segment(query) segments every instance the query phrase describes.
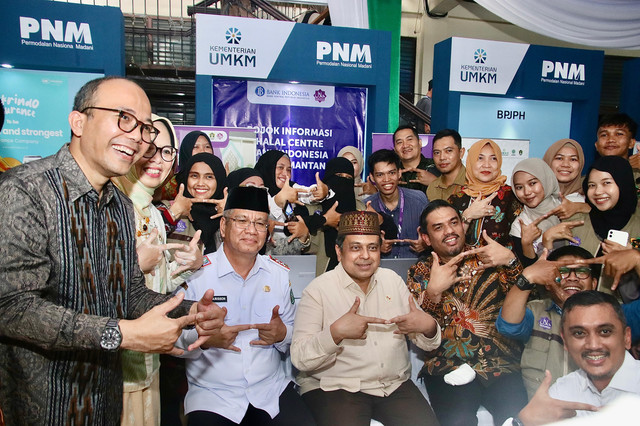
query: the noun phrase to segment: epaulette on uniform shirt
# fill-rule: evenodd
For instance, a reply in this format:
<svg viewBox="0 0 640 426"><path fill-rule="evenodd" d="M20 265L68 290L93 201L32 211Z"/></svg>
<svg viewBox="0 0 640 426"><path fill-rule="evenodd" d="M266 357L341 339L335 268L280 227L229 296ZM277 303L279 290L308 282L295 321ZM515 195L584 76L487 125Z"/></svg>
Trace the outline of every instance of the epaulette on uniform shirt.
<svg viewBox="0 0 640 426"><path fill-rule="evenodd" d="M289 266L287 265L283 262L275 258L270 255L267 256L270 258L271 262L272 261L283 268L288 271L290 270Z"/></svg>

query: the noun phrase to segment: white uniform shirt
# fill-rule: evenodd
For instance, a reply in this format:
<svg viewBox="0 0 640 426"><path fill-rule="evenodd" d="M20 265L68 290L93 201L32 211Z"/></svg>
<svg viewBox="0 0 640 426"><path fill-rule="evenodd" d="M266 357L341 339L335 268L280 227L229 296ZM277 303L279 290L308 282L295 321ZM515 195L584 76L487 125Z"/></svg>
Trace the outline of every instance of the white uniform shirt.
<svg viewBox="0 0 640 426"><path fill-rule="evenodd" d="M244 417L249 404L265 411L273 418L279 413L279 397L290 382L284 372L280 354L287 351L291 341L295 307L288 276L288 268L267 256L257 256L255 264L245 280L233 270L221 246L216 252L208 255L210 262L194 274L187 282L186 299L199 300L208 288L213 288L214 300L219 306L227 308L228 312L224 322L228 325L270 323L273 307L278 305L281 318L287 328L287 334L283 341L269 347L249 345L251 341L258 340L258 330L252 329L240 332L233 344L239 348L241 352L215 348L205 350L197 349L184 355L189 388L185 400L185 413L196 411L215 412L237 423ZM185 349L198 338L196 330L184 330L175 346Z"/></svg>
<svg viewBox="0 0 640 426"><path fill-rule="evenodd" d="M633 358L629 352L626 352L623 363L619 370L616 372L608 386L601 392L598 391L582 369L580 369L558 379L554 385L550 388L549 393L552 398L562 400L580 402L589 404L599 407L607 405L616 399L623 395L632 394L640 395L640 361ZM577 410L577 416L588 416L594 413L582 410Z"/></svg>

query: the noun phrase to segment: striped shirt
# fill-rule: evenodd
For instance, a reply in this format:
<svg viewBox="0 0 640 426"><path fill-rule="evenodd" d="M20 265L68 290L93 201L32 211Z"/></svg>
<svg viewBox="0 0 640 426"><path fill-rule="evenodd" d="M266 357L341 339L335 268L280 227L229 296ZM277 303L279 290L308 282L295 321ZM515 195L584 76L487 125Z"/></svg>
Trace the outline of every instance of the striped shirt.
<svg viewBox="0 0 640 426"><path fill-rule="evenodd" d="M134 215L131 201L108 181L99 197L65 145L56 155L5 172L0 179L0 221L3 227L3 240L0 246L0 394L0 402L7 424L119 424L122 401L122 377L119 351L108 352L100 349L100 337L109 317L136 318L153 306L167 300L166 296L148 290L137 262ZM178 311L184 311L185 303Z"/></svg>

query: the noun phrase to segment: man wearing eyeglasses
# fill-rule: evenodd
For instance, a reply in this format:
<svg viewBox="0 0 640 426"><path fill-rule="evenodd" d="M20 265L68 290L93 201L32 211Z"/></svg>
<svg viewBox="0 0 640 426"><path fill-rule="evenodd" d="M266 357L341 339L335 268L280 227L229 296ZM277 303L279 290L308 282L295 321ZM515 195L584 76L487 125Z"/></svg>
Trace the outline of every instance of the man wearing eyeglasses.
<svg viewBox="0 0 640 426"><path fill-rule="evenodd" d="M289 282L289 267L270 257L257 254L267 239L269 207L266 189L248 186L234 188L229 192L220 226L223 243L217 251L208 255L204 266L187 281L186 298L199 297L212 285L215 292L214 300L226 313L225 321L219 332L213 335L198 349L185 353L189 389L185 399L185 411L189 418L189 425L227 425L232 423L251 425L313 425L313 420L283 369L281 355L286 353L291 342L295 309L294 298ZM194 330L186 330L177 342L177 346L187 349L199 336Z"/></svg>
<svg viewBox="0 0 640 426"><path fill-rule="evenodd" d="M527 287L512 286L505 299L504 304L496 321L497 330L504 336L526 342L521 361L522 377L530 400L533 396L545 377L545 370L549 370L554 381L578 368L564 348L560 323L564 301L573 294L583 291L595 289L600 273L599 265L581 265L577 267L559 266L561 281L557 286L546 286L551 297L527 302L530 292L536 286L532 283ZM589 252L580 247L568 245L554 250L546 259L554 261L569 261L594 258Z"/></svg>
<svg viewBox="0 0 640 426"><path fill-rule="evenodd" d="M52 156L14 168L0 178L0 220L3 225L3 239L0 250L0 404L7 424L85 424L118 425L121 420L123 382L119 349L153 353L181 353L174 345L184 327L197 323L195 332L203 335L221 327L224 312L212 302L212 290L198 303L183 301L183 296L170 298L147 289L137 260L134 213L131 201L113 185L110 179L127 173L133 164L145 153L159 132L151 125L151 109L147 96L137 84L120 77L106 77L86 83L77 94L69 118L71 141Z"/></svg>

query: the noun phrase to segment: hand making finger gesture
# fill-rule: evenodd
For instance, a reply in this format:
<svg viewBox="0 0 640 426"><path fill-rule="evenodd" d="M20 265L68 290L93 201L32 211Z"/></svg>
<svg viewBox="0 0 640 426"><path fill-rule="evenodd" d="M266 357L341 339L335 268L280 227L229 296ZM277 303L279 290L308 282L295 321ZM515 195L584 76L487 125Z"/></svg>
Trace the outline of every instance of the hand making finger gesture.
<svg viewBox="0 0 640 426"><path fill-rule="evenodd" d="M368 324L384 324L386 320L378 318L358 315L357 313L360 303L359 297L356 297L354 303L349 310L349 311L335 321L330 327L331 336L337 345L345 339L365 339L368 326Z"/></svg>
<svg viewBox="0 0 640 426"><path fill-rule="evenodd" d="M184 351L174 346L184 327L193 324L196 320L196 315L192 313L179 318L170 318L166 315L180 305L184 298L184 293L181 293L154 307L138 318L133 320L120 320L119 325L122 336L121 348L148 353L167 353L173 355L181 355Z"/></svg>
<svg viewBox="0 0 640 426"><path fill-rule="evenodd" d="M579 244L578 240L573 237L572 230L573 228L584 225L583 219L578 221L572 221L562 222L546 230L543 234L542 240L544 247L549 250L553 250L553 243L557 240L568 240L575 244Z"/></svg>
<svg viewBox="0 0 640 426"><path fill-rule="evenodd" d="M199 243L201 234L201 230L197 230L188 245L181 244L181 247L174 252L174 259L180 266L172 274L172 278L188 270L196 271L202 266L203 260L203 256L202 251L199 246Z"/></svg>
<svg viewBox="0 0 640 426"><path fill-rule="evenodd" d="M482 192L476 199L471 201L468 207L464 211L462 215L467 221L470 220L479 219L486 216L493 216L495 213L495 207L491 205L492 200L497 196L497 191L482 200Z"/></svg>
<svg viewBox="0 0 640 426"><path fill-rule="evenodd" d="M184 184L180 184L178 192L169 210L172 216L176 219L188 218L189 220L193 220L191 213L191 208L194 203L215 203L219 201L219 200L208 199L204 198L188 198L183 195L184 191Z"/></svg>
<svg viewBox="0 0 640 426"><path fill-rule="evenodd" d="M399 334L420 333L424 334L428 337L433 337L437 329L437 324L433 317L419 308L418 308L412 295L409 295L409 313L395 317L387 321L387 324L397 324L398 329L394 331L394 334Z"/></svg>
<svg viewBox="0 0 640 426"><path fill-rule="evenodd" d="M281 319L279 313L279 305L277 305L273 308L270 323L255 324L250 327L258 330L258 340L254 340L249 343L253 345L268 346L282 341L285 339L287 332L286 326Z"/></svg>
<svg viewBox="0 0 640 426"><path fill-rule="evenodd" d="M155 276L155 268L161 260L164 255L165 250L179 249L184 245L179 243L174 243L160 244L158 240L158 232L157 228L153 228L148 237L140 244L136 248L140 268L145 274L148 273Z"/></svg>
<svg viewBox="0 0 640 426"><path fill-rule="evenodd" d="M568 418L575 417L577 410L592 411L596 411L599 409L592 405L584 403L559 400L551 398L549 394L549 390L552 381L552 377L548 369L545 373L545 377L538 389L531 400L519 413L518 417L525 426L533 426L544 425Z"/></svg>
<svg viewBox="0 0 640 426"><path fill-rule="evenodd" d="M311 190L312 196L312 200L318 202L323 200L327 197L329 193L329 189L327 185L320 179L319 172L316 172L315 179L316 177L316 184L314 188L313 186Z"/></svg>
<svg viewBox="0 0 640 426"><path fill-rule="evenodd" d="M222 216L224 211L224 207L225 207L228 195L228 189L226 186L223 190L223 198L218 200L219 199L211 199L211 202L215 204L216 208L216 214L212 215L209 219L216 219Z"/></svg>
<svg viewBox="0 0 640 426"><path fill-rule="evenodd" d="M611 288L612 290L616 289L622 276L626 273L634 269L638 272L640 269L640 251L633 249L624 250L613 252L596 258L588 259L580 259L573 262L575 264L583 265L600 264L604 265L603 273L614 278Z"/></svg>
<svg viewBox="0 0 640 426"><path fill-rule="evenodd" d="M432 302L437 303L441 300L442 293L458 282L470 279L470 276L457 276L458 265L468 254L468 252L463 252L453 257L446 263L442 265L440 263L439 257L435 251L432 253L433 259L433 263L431 267L429 281L426 291L427 295Z"/></svg>
<svg viewBox="0 0 640 426"><path fill-rule="evenodd" d="M227 313L226 308L222 308L213 301L214 293L214 289L208 289L199 301L191 306L190 313L196 315L196 330L199 336L197 340L187 348L190 351L199 347L212 335L218 333L224 323L224 319Z"/></svg>
<svg viewBox="0 0 640 426"><path fill-rule="evenodd" d="M324 213L325 221L325 225L328 226L332 227L337 229L339 222L341 214L337 212L338 202L337 200L333 205L328 211Z"/></svg>
<svg viewBox="0 0 640 426"><path fill-rule="evenodd" d="M426 170L415 167L410 167L412 168L403 169L401 173L410 172L416 172L416 178L409 180L409 182L400 181L399 184L414 183L419 183L425 186L427 186L436 179L436 176Z"/></svg>
<svg viewBox="0 0 640 426"><path fill-rule="evenodd" d="M580 212L584 213L588 213L591 209L589 205L585 203L573 202L565 198L563 194L559 192L559 197L561 204L549 212L549 215L555 215L561 220L565 220Z"/></svg>
<svg viewBox="0 0 640 426"><path fill-rule="evenodd" d="M482 235L483 240L486 242L486 245L470 250L466 253L469 255L476 255L481 265L478 266L477 270L483 270L488 268L507 265L515 256L513 252L488 236L486 230L483 230Z"/></svg>
<svg viewBox="0 0 640 426"><path fill-rule="evenodd" d="M290 243L297 238L302 241L306 241L309 236L309 230L301 216L296 216L297 221L291 221L286 223L287 229L291 234L288 240L289 244Z"/></svg>

